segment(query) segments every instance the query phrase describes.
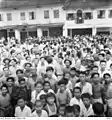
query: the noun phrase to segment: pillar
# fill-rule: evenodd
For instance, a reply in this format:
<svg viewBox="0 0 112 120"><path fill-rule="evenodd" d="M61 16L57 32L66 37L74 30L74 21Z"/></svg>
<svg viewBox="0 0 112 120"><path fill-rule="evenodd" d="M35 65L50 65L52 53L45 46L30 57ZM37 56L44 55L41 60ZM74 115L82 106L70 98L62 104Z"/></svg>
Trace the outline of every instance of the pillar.
<svg viewBox="0 0 112 120"><path fill-rule="evenodd" d="M97 28L95 27L93 27L92 30L92 36L95 36L97 32Z"/></svg>
<svg viewBox="0 0 112 120"><path fill-rule="evenodd" d="M72 39L72 29L70 29L70 36Z"/></svg>
<svg viewBox="0 0 112 120"><path fill-rule="evenodd" d="M19 40L20 42L20 31L17 29L15 29L15 38Z"/></svg>
<svg viewBox="0 0 112 120"><path fill-rule="evenodd" d="M39 38L40 40L42 36L42 29L41 28L37 28L37 35Z"/></svg>
<svg viewBox="0 0 112 120"><path fill-rule="evenodd" d="M66 27L63 27L63 35L64 37L68 37L68 32Z"/></svg>

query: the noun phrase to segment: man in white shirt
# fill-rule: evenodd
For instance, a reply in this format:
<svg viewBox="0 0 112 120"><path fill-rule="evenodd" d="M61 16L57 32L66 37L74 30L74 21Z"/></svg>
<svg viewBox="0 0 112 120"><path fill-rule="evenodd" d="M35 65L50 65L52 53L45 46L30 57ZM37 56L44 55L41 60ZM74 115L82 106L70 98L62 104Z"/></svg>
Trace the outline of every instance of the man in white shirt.
<svg viewBox="0 0 112 120"><path fill-rule="evenodd" d="M89 93L90 95L94 94L92 92L92 85L90 83L86 82L85 78L86 74L85 72L80 72L80 77L79 75L80 82L78 83L76 83L75 87L80 87L82 92L81 94L85 93Z"/></svg>
<svg viewBox="0 0 112 120"><path fill-rule="evenodd" d="M35 110L31 115L31 117L48 117L48 113L44 110L42 110L43 106L42 107L42 102L40 100L36 100L35 105Z"/></svg>
<svg viewBox="0 0 112 120"><path fill-rule="evenodd" d="M30 117L31 115L31 110L26 104L25 106L25 102L24 98L19 98L18 101L18 105L15 109L15 117Z"/></svg>
<svg viewBox="0 0 112 120"><path fill-rule="evenodd" d="M81 106L80 107L80 116L82 116L82 110L84 107L83 100L82 102L81 95L81 88L79 87L75 87L73 91L74 96L71 100L70 102L70 106L77 105Z"/></svg>

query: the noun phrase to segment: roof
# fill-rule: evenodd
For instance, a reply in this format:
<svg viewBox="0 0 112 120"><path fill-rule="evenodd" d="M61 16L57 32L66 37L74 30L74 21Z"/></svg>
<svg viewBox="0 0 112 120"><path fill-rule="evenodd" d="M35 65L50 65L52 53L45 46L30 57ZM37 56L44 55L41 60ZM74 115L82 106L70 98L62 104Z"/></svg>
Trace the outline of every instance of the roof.
<svg viewBox="0 0 112 120"><path fill-rule="evenodd" d="M2 0L0 4L0 8L15 8L22 7L35 6L40 6L41 7L43 5L57 4L62 4L66 1L64 0Z"/></svg>
<svg viewBox="0 0 112 120"><path fill-rule="evenodd" d="M65 3L63 8L66 10L67 9L79 9L79 8L83 9L90 8L92 9L99 8L107 6L111 6L112 4L112 0L67 0L65 1L69 1Z"/></svg>

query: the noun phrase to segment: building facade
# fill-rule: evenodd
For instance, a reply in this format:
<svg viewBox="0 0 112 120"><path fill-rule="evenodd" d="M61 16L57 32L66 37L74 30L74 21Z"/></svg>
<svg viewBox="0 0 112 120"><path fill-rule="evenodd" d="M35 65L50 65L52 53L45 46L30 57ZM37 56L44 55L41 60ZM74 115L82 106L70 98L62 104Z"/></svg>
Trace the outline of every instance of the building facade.
<svg viewBox="0 0 112 120"><path fill-rule="evenodd" d="M58 0L41 0L41 2L38 0L21 1L19 0L19 2L15 1L12 1L8 0L11 2L2 2L0 8L0 37L10 37L14 36L18 39L20 40L24 40L27 36L37 37L41 38L41 36L62 36L62 35L66 37L69 36L73 37L76 34L82 35L83 34L87 34L91 35L102 34L106 33L107 34L111 34L112 32L112 1L110 0Z"/></svg>

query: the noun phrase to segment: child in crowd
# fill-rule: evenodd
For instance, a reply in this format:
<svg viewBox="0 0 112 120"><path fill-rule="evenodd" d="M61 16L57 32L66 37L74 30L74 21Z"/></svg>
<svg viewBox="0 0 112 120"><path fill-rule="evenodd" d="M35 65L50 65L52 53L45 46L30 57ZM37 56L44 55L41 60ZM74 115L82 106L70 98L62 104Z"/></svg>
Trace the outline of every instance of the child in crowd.
<svg viewBox="0 0 112 120"><path fill-rule="evenodd" d="M65 104L60 104L60 106L58 108L58 117L64 117L64 114L66 106Z"/></svg>
<svg viewBox="0 0 112 120"><path fill-rule="evenodd" d="M48 113L44 110L43 111L43 106L41 100L36 100L35 103L35 110L31 115L31 117L48 117Z"/></svg>
<svg viewBox="0 0 112 120"><path fill-rule="evenodd" d="M31 115L31 109L26 105L25 100L24 98L19 98L17 101L18 105L15 109L15 117L30 117Z"/></svg>
<svg viewBox="0 0 112 120"><path fill-rule="evenodd" d="M87 117L91 115L95 115L94 114L91 102L91 95L88 93L84 93L84 95L83 93L81 97L82 99L84 104L84 108L82 110L82 115L83 117Z"/></svg>
<svg viewBox="0 0 112 120"><path fill-rule="evenodd" d="M66 106L65 111L65 117L74 117L73 106Z"/></svg>
<svg viewBox="0 0 112 120"><path fill-rule="evenodd" d="M46 103L47 101L46 106L47 107L45 107L47 112L48 112L49 117L50 116L55 115L57 114L57 110L56 99L55 95L52 93L48 93L46 99Z"/></svg>
<svg viewBox="0 0 112 120"><path fill-rule="evenodd" d="M76 117L80 117L80 106L78 105L73 105L74 116Z"/></svg>
<svg viewBox="0 0 112 120"><path fill-rule="evenodd" d="M59 90L56 95L57 97L58 106L61 104L66 104L67 106L70 102L71 96L68 91L66 87L67 81L64 79L63 79L58 82Z"/></svg>

